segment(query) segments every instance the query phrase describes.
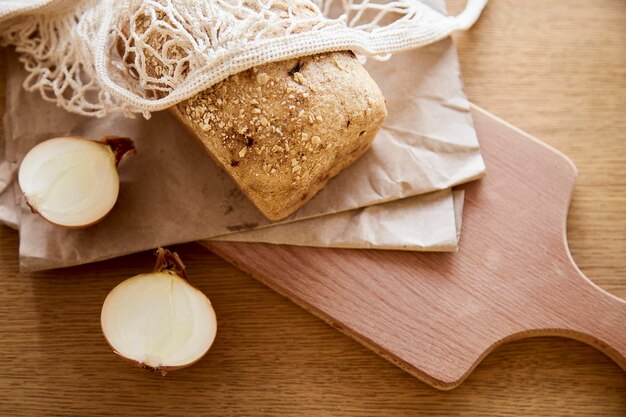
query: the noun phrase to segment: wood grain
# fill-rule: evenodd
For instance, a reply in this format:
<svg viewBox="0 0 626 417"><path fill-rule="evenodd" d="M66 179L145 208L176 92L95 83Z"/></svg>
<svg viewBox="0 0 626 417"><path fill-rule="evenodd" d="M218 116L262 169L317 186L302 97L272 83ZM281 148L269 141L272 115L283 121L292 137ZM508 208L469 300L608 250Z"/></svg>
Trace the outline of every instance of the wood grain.
<svg viewBox="0 0 626 417"><path fill-rule="evenodd" d="M7 415L253 415L416 416L474 415L478 416L551 415L621 416L626 414L626 376L608 357L581 343L557 338L542 338L503 345L487 357L463 385L451 392L439 392L407 374L242 273L195 245L177 246L197 284L212 297L221 323L214 351L195 367L163 379L130 367L110 354L98 328L99 307L109 289L124 278L152 267L152 255L141 254L91 266L39 274L18 274L16 232L0 227L0 356L5 364L0 371L0 410ZM569 242L578 265L592 280L614 294L626 299L626 210L626 166L625 162L626 54L626 2L619 0L548 2L541 0L493 0L474 31L456 36L468 94L474 102L567 153L578 165L579 177L568 222Z"/></svg>
<svg viewBox="0 0 626 417"><path fill-rule="evenodd" d="M567 248L565 225L577 170L568 159L553 149L481 109L473 107L472 115L489 175L485 178L466 186L463 228L459 253L415 253L400 251L343 250L229 242L206 242L206 247L403 369L437 388L451 389L459 385L484 356L506 341L536 336L565 336L586 342L609 355L626 371L626 302L593 285L576 267Z"/></svg>

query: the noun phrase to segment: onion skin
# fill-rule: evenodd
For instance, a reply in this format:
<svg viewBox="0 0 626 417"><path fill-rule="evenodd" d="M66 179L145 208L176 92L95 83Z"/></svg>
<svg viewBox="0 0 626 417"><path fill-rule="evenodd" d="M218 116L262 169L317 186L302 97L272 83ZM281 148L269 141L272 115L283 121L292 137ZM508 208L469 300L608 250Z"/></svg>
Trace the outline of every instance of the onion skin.
<svg viewBox="0 0 626 417"><path fill-rule="evenodd" d="M114 349L107 340L107 343L115 354L131 364L135 366L153 373L160 373L164 377L170 372L186 368L193 365L202 359L204 355L190 363L178 366L173 366L153 367L145 364L126 357L121 354Z"/></svg>
<svg viewBox="0 0 626 417"><path fill-rule="evenodd" d="M134 154L136 153L136 149L133 142L130 138L125 137L113 136L106 136L99 141L102 143L110 147L115 156L116 168L120 163L124 156L130 153Z"/></svg>
<svg viewBox="0 0 626 417"><path fill-rule="evenodd" d="M192 284L185 273L185 266L177 253L161 247L158 247L155 252L157 258L155 266L152 272L163 272L170 273L179 277L196 290L201 292L199 288ZM168 372L174 371L188 367L196 363L204 357L208 352L212 344L209 347L201 356L191 362L182 365L174 366L164 366L154 367L127 357L116 350L108 340L101 323L101 328L107 342L113 352L121 358L137 367L144 369L153 373L160 373L164 378ZM216 324L216 333L217 331L217 321Z"/></svg>
<svg viewBox="0 0 626 417"><path fill-rule="evenodd" d="M176 366L153 367L132 359L126 357L121 354L114 349L108 341L106 342L111 348L114 353L119 357L128 362L136 367L146 370L153 373L160 373L163 378L170 372L186 368L193 365L202 359L204 355L193 361L187 364Z"/></svg>
<svg viewBox="0 0 626 417"><path fill-rule="evenodd" d="M51 224L55 226L61 227L68 230L78 230L88 228L100 222L110 213L113 208L103 215L103 216L96 220L88 224L77 226L72 226L62 225L54 222L42 216L34 209L27 203L31 209L33 213L38 215L46 221Z"/></svg>
<svg viewBox="0 0 626 417"><path fill-rule="evenodd" d="M155 252L157 259L153 272L170 272L182 278L193 287L197 289L189 280L184 272L185 268L184 264L176 252L172 252L167 249L160 247L158 247Z"/></svg>

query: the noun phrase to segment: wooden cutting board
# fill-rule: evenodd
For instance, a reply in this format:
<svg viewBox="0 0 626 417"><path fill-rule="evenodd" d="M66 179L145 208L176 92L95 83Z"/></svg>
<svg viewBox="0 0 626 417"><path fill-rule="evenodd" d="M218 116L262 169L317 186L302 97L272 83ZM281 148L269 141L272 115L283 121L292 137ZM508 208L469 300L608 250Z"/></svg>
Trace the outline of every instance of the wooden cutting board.
<svg viewBox="0 0 626 417"><path fill-rule="evenodd" d="M582 274L573 261L566 241L566 219L577 172L573 163L560 153L475 106L472 111L488 172L487 178L467 186L462 235L459 253L423 253L391 251L326 249L260 244L213 242L208 245L211 250L403 369L438 389L451 389L460 384L486 355L502 343L526 337L551 335L568 337L585 342L601 350L626 370L626 303L596 286Z"/></svg>

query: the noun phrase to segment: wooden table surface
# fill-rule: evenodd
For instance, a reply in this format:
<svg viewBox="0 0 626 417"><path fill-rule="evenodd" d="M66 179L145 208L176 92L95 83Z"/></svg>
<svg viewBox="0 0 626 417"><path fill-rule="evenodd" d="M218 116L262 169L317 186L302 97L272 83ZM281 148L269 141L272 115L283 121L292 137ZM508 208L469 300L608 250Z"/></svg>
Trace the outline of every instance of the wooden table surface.
<svg viewBox="0 0 626 417"><path fill-rule="evenodd" d="M99 330L100 305L109 290L124 278L152 268L153 256L145 253L87 266L36 274L18 273L18 233L2 226L0 236L0 414L5 415L274 415L393 416L488 415L626 415L626 374L608 358L582 343L558 338L538 338L505 345L488 356L463 385L451 392L440 392L416 380L357 343L349 339L195 244L176 247L188 266L189 276L212 298L219 320L218 338L209 355L193 367L163 378L130 366L111 353ZM542 0L493 0L472 32L455 35L470 100L563 151L577 163L580 175L568 222L569 243L578 266L595 282L617 296L626 298L626 22L625 0L572 0L555 2ZM462 1L453 1L450 10L460 10Z"/></svg>

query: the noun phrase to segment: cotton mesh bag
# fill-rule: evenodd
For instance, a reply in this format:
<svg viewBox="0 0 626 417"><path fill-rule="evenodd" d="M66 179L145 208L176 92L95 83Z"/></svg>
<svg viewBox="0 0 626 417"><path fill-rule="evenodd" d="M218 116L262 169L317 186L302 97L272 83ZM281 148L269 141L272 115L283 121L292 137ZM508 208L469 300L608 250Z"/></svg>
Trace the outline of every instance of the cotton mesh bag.
<svg viewBox="0 0 626 417"><path fill-rule="evenodd" d="M417 0L129 0L1 0L0 5L0 43L15 47L29 75L23 86L30 91L39 91L42 97L72 112L88 116L102 117L112 112L123 112L129 116L140 113L147 117L154 111L165 109L193 96L231 75L262 64L324 52L351 50L362 58L385 59L394 53L427 45L450 35L453 31L468 29L478 18L488 0L469 0L464 11L459 16L445 16Z"/></svg>

